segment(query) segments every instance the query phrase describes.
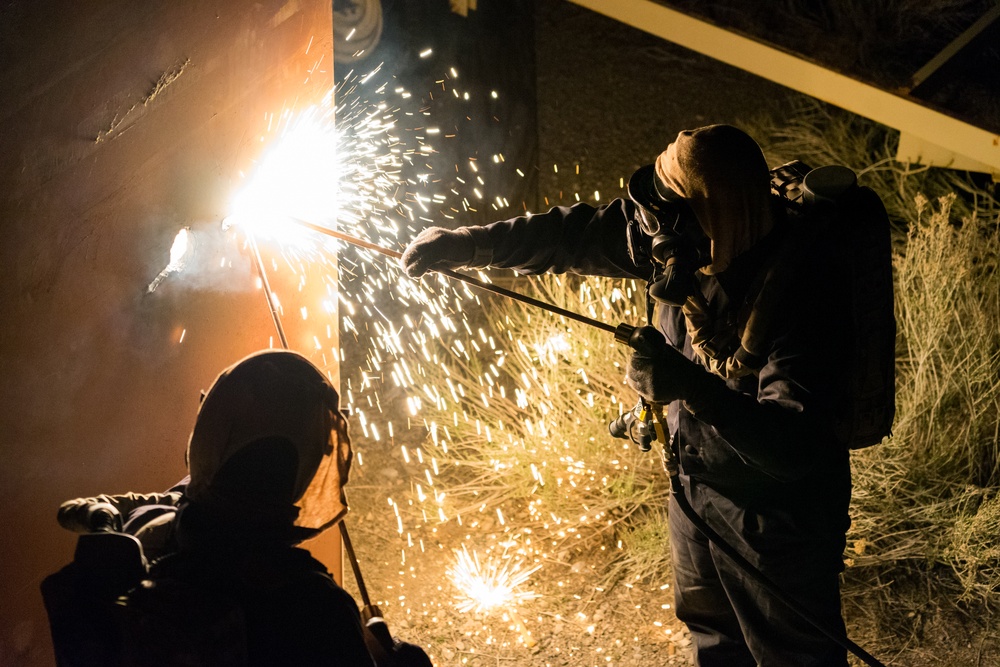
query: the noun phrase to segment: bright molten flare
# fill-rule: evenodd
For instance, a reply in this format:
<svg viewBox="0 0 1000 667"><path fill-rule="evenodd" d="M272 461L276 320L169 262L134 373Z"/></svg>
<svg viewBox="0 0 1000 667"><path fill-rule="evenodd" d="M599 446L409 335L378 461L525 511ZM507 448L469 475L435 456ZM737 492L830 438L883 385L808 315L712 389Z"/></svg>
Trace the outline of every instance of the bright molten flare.
<svg viewBox="0 0 1000 667"><path fill-rule="evenodd" d="M171 247L169 255L170 259L167 265L147 287L147 292L152 293L165 278L170 274L174 272L181 271L184 267L186 262L186 258L190 245L190 234L187 228L182 228L176 235Z"/></svg>
<svg viewBox="0 0 1000 667"><path fill-rule="evenodd" d="M252 176L233 199L229 221L238 223L245 230L264 239L277 237L284 242L296 241L298 237L308 238L309 233L286 222L289 216L321 223L329 223L337 218L340 181L338 158L342 150L330 107L314 107L297 114L285 111L277 122L282 125L280 141L274 142L256 165Z"/></svg>
<svg viewBox="0 0 1000 667"><path fill-rule="evenodd" d="M523 569L523 562L518 559L510 559L491 556L482 561L477 553L470 554L464 544L461 550L456 552L456 561L447 571L452 582L460 592L458 609L463 612L484 612L499 608L508 608L515 604L538 597L533 591L525 591L520 588L533 573L540 569L541 565Z"/></svg>

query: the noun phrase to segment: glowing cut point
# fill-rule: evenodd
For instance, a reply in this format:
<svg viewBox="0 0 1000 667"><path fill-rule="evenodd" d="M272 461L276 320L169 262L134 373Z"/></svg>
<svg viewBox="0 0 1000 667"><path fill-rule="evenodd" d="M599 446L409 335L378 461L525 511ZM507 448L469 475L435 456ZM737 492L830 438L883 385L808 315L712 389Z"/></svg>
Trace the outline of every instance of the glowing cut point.
<svg viewBox="0 0 1000 667"><path fill-rule="evenodd" d="M237 224L246 231L261 237L300 241L310 238L308 230L286 223L289 216L320 223L337 218L339 211L340 185L344 147L340 135L333 125L331 109L314 106L290 117L279 138L268 149L257 164L253 175L233 198L230 215L223 221L223 228Z"/></svg>
<svg viewBox="0 0 1000 667"><path fill-rule="evenodd" d="M147 292L151 294L170 273L182 271L186 263L186 257L191 245L191 236L187 227L179 230L175 237L170 250L168 264L156 277L148 286Z"/></svg>

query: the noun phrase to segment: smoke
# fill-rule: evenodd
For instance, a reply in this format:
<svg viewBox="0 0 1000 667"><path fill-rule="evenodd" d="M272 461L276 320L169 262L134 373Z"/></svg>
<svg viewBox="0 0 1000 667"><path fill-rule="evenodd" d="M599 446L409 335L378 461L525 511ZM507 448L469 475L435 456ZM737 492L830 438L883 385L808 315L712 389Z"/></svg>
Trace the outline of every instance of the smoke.
<svg viewBox="0 0 1000 667"><path fill-rule="evenodd" d="M244 293L256 289L256 278L249 249L244 238L233 230L224 228L220 221L205 221L180 228L171 244L165 266L148 285L145 294L150 295L159 290L190 292Z"/></svg>

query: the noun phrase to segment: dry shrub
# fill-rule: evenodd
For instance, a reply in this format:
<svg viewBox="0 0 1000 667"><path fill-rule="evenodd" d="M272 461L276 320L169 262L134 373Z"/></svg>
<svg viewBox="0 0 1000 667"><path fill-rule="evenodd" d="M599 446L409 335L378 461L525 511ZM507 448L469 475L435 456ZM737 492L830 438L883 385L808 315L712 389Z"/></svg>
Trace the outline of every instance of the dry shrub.
<svg viewBox="0 0 1000 667"><path fill-rule="evenodd" d="M509 533L522 544L531 543L534 555L565 560L570 550L581 552L603 551L612 554L606 580L665 571L668 550L664 541L667 482L656 453L641 453L630 441L612 439L607 424L634 405L637 396L623 384L623 368L630 350L614 341L612 334L512 300L484 300L485 321L476 336L478 350L441 341L443 362L436 367L441 376L427 381L447 389L447 394L421 410L432 442L427 446L439 464L436 486L443 495L422 494L426 503L438 503L444 518L460 517L464 524ZM515 280L512 287L536 298L608 323L640 322L642 286L629 281L549 275Z"/></svg>
<svg viewBox="0 0 1000 667"><path fill-rule="evenodd" d="M857 565L912 560L944 564L955 569L966 597L981 594L984 599L1000 588L1000 562L994 540L1000 529L1000 516L993 500L1000 485L1000 284L997 253L1000 243L995 220L973 216L957 223L952 217L953 194L940 198L935 208L922 198L917 199L916 218L895 257L896 305L899 340L897 355L897 416L892 440L876 449L856 454L854 525L852 535L867 547L857 550Z"/></svg>

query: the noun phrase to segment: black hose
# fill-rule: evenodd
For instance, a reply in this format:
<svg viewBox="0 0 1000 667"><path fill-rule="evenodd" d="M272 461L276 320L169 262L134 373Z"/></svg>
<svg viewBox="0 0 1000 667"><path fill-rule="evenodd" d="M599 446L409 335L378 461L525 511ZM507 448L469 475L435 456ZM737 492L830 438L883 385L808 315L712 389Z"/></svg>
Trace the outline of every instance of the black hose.
<svg viewBox="0 0 1000 667"><path fill-rule="evenodd" d="M829 628L815 618L809 610L786 593L744 557L706 522L694 509L688 501L678 474L674 473L670 477L672 495L683 513L699 531L757 583L831 640L843 647L871 667L886 667L883 663L876 659L847 637Z"/></svg>
<svg viewBox="0 0 1000 667"><path fill-rule="evenodd" d="M828 628L814 617L810 611L790 597L740 554L700 517L687 501L675 464L670 471L671 491L682 511L701 533L766 590L830 639L855 655L871 667L886 666L848 638ZM443 269L439 273L493 293L510 298L612 333L616 340L640 351L651 349L654 353L665 341L658 332L653 339L647 340L649 334L642 336L644 331L656 331L650 327L636 327L623 322L616 327L556 306L451 270ZM370 242L293 217L293 222L323 234L399 259L402 253L381 247ZM350 549L349 554L362 594L367 597L357 564ZM345 545L350 544L345 525L341 524ZM612 424L612 436L623 437L625 432L616 433ZM652 302L648 306L647 319L652 313ZM648 450L648 441L643 449Z"/></svg>

